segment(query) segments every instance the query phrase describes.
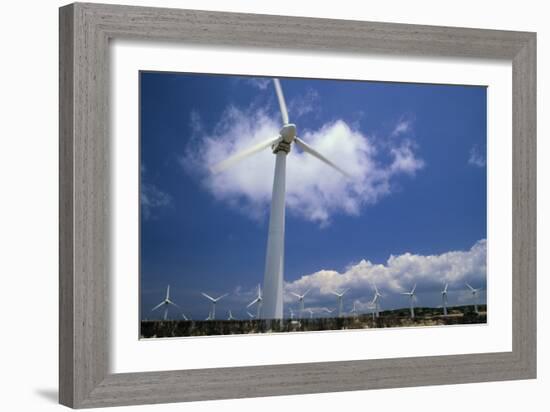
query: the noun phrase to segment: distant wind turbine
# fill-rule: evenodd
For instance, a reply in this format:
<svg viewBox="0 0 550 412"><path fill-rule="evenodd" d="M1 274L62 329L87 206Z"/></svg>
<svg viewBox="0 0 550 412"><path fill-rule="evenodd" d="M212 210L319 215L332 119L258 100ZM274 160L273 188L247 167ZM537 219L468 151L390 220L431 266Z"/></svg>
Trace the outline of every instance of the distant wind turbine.
<svg viewBox="0 0 550 412"><path fill-rule="evenodd" d="M228 320L236 320L236 318L232 315L232 311L230 310L228 310Z"/></svg>
<svg viewBox="0 0 550 412"><path fill-rule="evenodd" d="M295 316L295 314L292 308L289 307L289 309L290 319L293 320Z"/></svg>
<svg viewBox="0 0 550 412"><path fill-rule="evenodd" d="M255 304L257 305L257 313L256 318L259 319L261 318L262 306L263 301L262 294L261 286L259 284L258 286L257 293L257 297L251 302L247 305L247 309Z"/></svg>
<svg viewBox="0 0 550 412"><path fill-rule="evenodd" d="M381 293L379 291L376 285L377 284L373 284L374 290L375 288L375 293L371 302L371 305L375 306L374 307L374 313L373 311L374 316L378 318L379 317L380 305L380 298L383 297Z"/></svg>
<svg viewBox="0 0 550 412"><path fill-rule="evenodd" d="M170 299L170 285L168 285L167 288L165 299L153 308L152 311L154 311L160 308L160 307L164 307L165 309L163 319L167 321L168 309L171 304L173 306L182 309Z"/></svg>
<svg viewBox="0 0 550 412"><path fill-rule="evenodd" d="M357 317L358 313L358 311L356 307L357 301L354 301L353 303L353 307L351 311L349 312L352 313L354 317Z"/></svg>
<svg viewBox="0 0 550 412"><path fill-rule="evenodd" d="M447 312L448 296L448 283L446 283L444 288L442 292L441 291L442 299L443 315L446 316L447 316Z"/></svg>
<svg viewBox="0 0 550 412"><path fill-rule="evenodd" d="M215 311L217 302L228 295L227 293L220 296L216 298L214 298L203 292L200 293L206 298L211 301L212 304L208 319L207 317L207 320L215 320Z"/></svg>
<svg viewBox="0 0 550 412"><path fill-rule="evenodd" d="M402 292L401 295L405 295L409 297L410 309L410 313L411 319L414 319L415 317L414 308L414 304L415 294L416 284L415 284L410 292Z"/></svg>
<svg viewBox="0 0 550 412"><path fill-rule="evenodd" d="M341 292L334 291L330 292L336 296L338 296L337 297L338 317L342 317L343 311L343 297L347 291L350 289L345 289L345 290Z"/></svg>
<svg viewBox="0 0 550 412"><path fill-rule="evenodd" d="M334 309L330 309L325 307L321 309L323 310L323 311L329 314L331 314L336 310Z"/></svg>
<svg viewBox="0 0 550 412"><path fill-rule="evenodd" d="M273 78L274 84L280 108L283 124L278 136L269 138L264 141L242 151L212 166L210 170L214 173L220 173L246 158L269 147L276 156L274 178L272 190L271 207L268 234L263 287L264 291L264 311L263 316L267 319L283 319L283 281L285 226L286 161L293 142L300 147L304 152L316 158L342 174L349 176L346 172L298 137L296 125L289 122L287 107L279 79Z"/></svg>
<svg viewBox="0 0 550 412"><path fill-rule="evenodd" d="M466 285L470 290L472 294L472 299L474 303L474 309L475 313L479 313L478 310L478 292L482 289L480 288L473 288L470 284L466 283Z"/></svg>
<svg viewBox="0 0 550 412"><path fill-rule="evenodd" d="M304 299L306 295L310 292L310 289L308 289L305 293L301 294L302 295L293 292L289 292L293 295L298 298L299 302L300 318L303 318L304 306Z"/></svg>
<svg viewBox="0 0 550 412"><path fill-rule="evenodd" d="M312 309L308 308L304 310L310 314L310 317L308 318L312 319L313 317L314 311Z"/></svg>

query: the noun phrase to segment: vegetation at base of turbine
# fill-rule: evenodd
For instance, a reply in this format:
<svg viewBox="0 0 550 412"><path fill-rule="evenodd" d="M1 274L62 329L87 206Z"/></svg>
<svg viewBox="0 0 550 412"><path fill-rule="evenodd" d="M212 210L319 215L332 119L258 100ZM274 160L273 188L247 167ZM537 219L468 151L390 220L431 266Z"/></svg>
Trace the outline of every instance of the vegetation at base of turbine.
<svg viewBox="0 0 550 412"><path fill-rule="evenodd" d="M469 324L481 324L487 322L486 313L487 305L479 305L479 313L475 312L472 306L457 306L448 308L448 315L443 317L442 308L420 307L416 308L417 316L413 319L409 318L409 308L381 311L379 318L373 318L370 313L361 313L356 316L336 317L304 318L300 319L266 320L249 319L245 320L221 320L201 321L169 320L163 321L155 320L141 321L141 338L149 338L226 335L268 333L325 331L334 330L383 328Z"/></svg>

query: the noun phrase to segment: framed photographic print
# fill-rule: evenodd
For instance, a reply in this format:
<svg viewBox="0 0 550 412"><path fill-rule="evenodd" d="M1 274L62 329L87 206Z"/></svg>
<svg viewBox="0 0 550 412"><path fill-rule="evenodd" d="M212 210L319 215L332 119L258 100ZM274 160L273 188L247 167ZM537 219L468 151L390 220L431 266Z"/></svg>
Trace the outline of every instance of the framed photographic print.
<svg viewBox="0 0 550 412"><path fill-rule="evenodd" d="M60 9L60 402L76 408L532 378L536 375L535 226L535 98L536 36L530 33L75 3Z"/></svg>

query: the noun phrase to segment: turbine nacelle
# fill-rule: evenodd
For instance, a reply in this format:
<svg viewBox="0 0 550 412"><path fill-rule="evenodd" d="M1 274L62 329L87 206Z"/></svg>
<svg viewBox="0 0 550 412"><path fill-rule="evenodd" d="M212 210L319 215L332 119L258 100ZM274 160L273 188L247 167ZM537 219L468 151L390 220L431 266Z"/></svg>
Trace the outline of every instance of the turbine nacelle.
<svg viewBox="0 0 550 412"><path fill-rule="evenodd" d="M294 140L296 136L296 125L292 123L288 123L282 127L279 133L284 142L288 143L292 143Z"/></svg>

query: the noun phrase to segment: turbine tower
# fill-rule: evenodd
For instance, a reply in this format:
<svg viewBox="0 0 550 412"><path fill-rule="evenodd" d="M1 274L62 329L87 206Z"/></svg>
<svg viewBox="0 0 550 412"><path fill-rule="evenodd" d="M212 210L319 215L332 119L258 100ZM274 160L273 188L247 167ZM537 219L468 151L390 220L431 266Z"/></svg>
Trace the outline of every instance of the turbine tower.
<svg viewBox="0 0 550 412"><path fill-rule="evenodd" d="M478 297L477 293L482 289L480 288L474 288L470 285L467 282L466 285L470 290L472 294L472 299L474 303L474 310L477 315L478 312Z"/></svg>
<svg viewBox="0 0 550 412"><path fill-rule="evenodd" d="M304 306L304 298L310 291L310 289L309 288L306 292L301 295L293 292L289 292L293 295L298 298L299 302L300 319L301 318L303 318Z"/></svg>
<svg viewBox="0 0 550 412"><path fill-rule="evenodd" d="M447 312L448 296L448 283L446 283L444 288L442 292L441 291L442 298L442 302L443 312L444 316L447 316Z"/></svg>
<svg viewBox="0 0 550 412"><path fill-rule="evenodd" d="M182 309L176 304L170 300L170 285L168 285L167 288L165 299L153 308L152 311L154 311L160 308L160 307L164 307L165 309L164 313L163 320L167 320L168 310L169 306L171 305L180 309Z"/></svg>
<svg viewBox="0 0 550 412"><path fill-rule="evenodd" d="M270 147L276 156L269 225L263 287L264 291L264 309L263 318L268 319L283 319L283 287L285 220L286 165L286 158L291 149L292 142L297 144L303 151L313 156L345 175L350 176L344 171L302 140L296 134L296 124L290 123L282 88L278 78L273 79L280 108L283 125L279 132L279 136L269 139L242 151L211 167L212 173L220 173L241 160L260 151Z"/></svg>
<svg viewBox="0 0 550 412"><path fill-rule="evenodd" d="M376 285L374 284L373 283L374 290L375 288L375 293L371 302L369 303L374 307L374 311L373 313L377 319L379 316L380 307L380 303L379 301L382 296L382 294L380 294L378 289Z"/></svg>
<svg viewBox="0 0 550 412"><path fill-rule="evenodd" d="M414 319L415 318L414 307L414 302L415 294L416 284L415 284L410 292L402 292L401 295L404 295L409 296L410 309L410 313L411 319Z"/></svg>
<svg viewBox="0 0 550 412"><path fill-rule="evenodd" d="M344 291L340 292L332 291L331 293L338 297L337 298L338 316L338 317L342 317L343 311L343 298L344 294L350 289L345 289Z"/></svg>
<svg viewBox="0 0 550 412"><path fill-rule="evenodd" d="M227 293L220 296L216 298L214 298L203 292L200 293L206 298L211 301L212 304L210 312L208 318L205 320L215 320L215 311L217 302L228 295Z"/></svg>
<svg viewBox="0 0 550 412"><path fill-rule="evenodd" d="M353 303L353 307L351 311L349 312L352 313L355 318L357 318L358 312L356 307L357 301L354 301Z"/></svg>
<svg viewBox="0 0 550 412"><path fill-rule="evenodd" d="M261 287L259 284L257 292L258 294L256 299L255 299L247 305L247 308L251 307L252 305L257 304L257 313L256 318L259 319L261 318L262 306L263 301Z"/></svg>

